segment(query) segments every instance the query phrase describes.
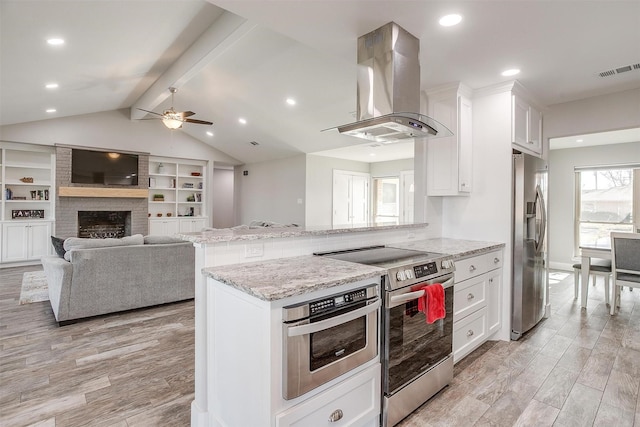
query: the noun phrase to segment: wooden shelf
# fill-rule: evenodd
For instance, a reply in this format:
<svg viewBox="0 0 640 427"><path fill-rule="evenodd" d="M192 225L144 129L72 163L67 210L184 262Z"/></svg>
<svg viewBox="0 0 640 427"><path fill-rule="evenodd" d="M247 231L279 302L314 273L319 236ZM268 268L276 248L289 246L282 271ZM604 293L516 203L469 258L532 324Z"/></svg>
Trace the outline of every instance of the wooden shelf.
<svg viewBox="0 0 640 427"><path fill-rule="evenodd" d="M84 197L107 198L148 198L149 190L146 189L111 188L81 187L60 187L58 193L60 197Z"/></svg>

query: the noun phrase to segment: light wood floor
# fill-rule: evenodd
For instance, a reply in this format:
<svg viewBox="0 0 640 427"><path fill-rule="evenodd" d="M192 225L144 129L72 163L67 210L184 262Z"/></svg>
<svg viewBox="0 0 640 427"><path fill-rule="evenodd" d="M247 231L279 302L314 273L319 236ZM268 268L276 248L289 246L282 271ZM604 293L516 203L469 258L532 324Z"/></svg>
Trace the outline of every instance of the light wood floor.
<svg viewBox="0 0 640 427"><path fill-rule="evenodd" d="M189 426L193 386L194 332L193 301L92 319L60 328L56 324L48 302L18 305L22 272L41 268L0 269L0 426ZM582 312L573 297L573 274L566 274L566 278L552 285L552 315L518 342L489 342L457 364L454 382L401 423L401 427L446 426L510 426L515 425L548 426L625 426L640 425L640 404L638 394L640 383L640 290L623 292L621 315L610 317L604 302L602 281L594 289L590 284L589 308Z"/></svg>

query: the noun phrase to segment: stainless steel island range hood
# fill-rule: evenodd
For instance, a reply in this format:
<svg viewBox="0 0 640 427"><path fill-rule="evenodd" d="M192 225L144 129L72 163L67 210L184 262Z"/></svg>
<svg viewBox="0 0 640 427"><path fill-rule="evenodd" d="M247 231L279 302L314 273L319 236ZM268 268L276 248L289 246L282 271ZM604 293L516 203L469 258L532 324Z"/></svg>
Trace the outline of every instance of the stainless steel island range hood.
<svg viewBox="0 0 640 427"><path fill-rule="evenodd" d="M394 22L390 22L376 30L358 38L357 56L358 60L357 95L357 122L336 127L339 133L381 143L391 143L407 139L448 136L452 136L452 132L439 122L420 113L420 83L419 40Z"/></svg>

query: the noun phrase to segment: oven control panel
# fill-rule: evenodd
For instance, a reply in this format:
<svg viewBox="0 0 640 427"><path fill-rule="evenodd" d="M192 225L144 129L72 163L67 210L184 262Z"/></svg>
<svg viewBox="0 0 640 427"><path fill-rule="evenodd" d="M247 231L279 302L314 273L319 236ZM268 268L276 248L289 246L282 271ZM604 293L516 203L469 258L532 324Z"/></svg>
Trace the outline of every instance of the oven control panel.
<svg viewBox="0 0 640 427"><path fill-rule="evenodd" d="M415 273L415 277L417 278L421 278L427 276L434 275L432 274L437 274L438 270L436 262L432 262L425 264L416 266L415 265L413 269Z"/></svg>
<svg viewBox="0 0 640 427"><path fill-rule="evenodd" d="M367 289L360 289L343 294L337 295L319 300L314 301L309 303L309 314L312 315L332 309L355 302L367 299Z"/></svg>

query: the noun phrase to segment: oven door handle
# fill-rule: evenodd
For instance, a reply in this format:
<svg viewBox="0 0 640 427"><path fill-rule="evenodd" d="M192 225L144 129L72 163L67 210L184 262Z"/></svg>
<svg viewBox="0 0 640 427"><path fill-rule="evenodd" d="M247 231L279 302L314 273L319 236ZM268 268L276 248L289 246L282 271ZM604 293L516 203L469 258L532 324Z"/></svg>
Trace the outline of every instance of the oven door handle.
<svg viewBox="0 0 640 427"><path fill-rule="evenodd" d="M425 294L424 290L415 291L393 296L389 298L390 308L394 307L403 303L414 300L420 298ZM447 288L453 285L454 278L451 278L442 283L443 288Z"/></svg>
<svg viewBox="0 0 640 427"><path fill-rule="evenodd" d="M290 337L314 333L331 328L369 314L377 310L381 306L381 301L378 299L372 303L358 309L321 321L297 326L293 326L287 327L287 335Z"/></svg>

